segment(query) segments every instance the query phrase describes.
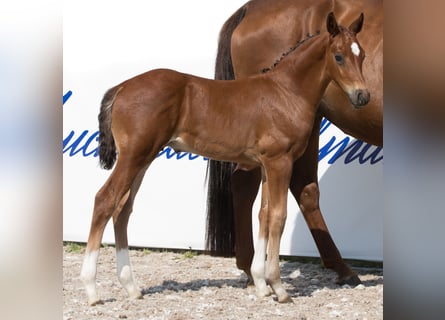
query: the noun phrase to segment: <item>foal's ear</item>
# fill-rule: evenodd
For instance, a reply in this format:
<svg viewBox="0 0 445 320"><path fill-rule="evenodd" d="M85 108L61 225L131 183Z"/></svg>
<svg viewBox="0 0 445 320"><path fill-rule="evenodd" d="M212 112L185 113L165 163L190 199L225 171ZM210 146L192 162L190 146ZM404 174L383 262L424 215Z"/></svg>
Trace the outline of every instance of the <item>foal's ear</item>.
<svg viewBox="0 0 445 320"><path fill-rule="evenodd" d="M363 24L364 19L364 15L362 12L359 17L353 22L351 24L349 27L350 30L356 34L357 34L361 31Z"/></svg>
<svg viewBox="0 0 445 320"><path fill-rule="evenodd" d="M338 34L340 33L340 31L335 17L333 12L330 12L327 17L327 29L331 36L334 37Z"/></svg>

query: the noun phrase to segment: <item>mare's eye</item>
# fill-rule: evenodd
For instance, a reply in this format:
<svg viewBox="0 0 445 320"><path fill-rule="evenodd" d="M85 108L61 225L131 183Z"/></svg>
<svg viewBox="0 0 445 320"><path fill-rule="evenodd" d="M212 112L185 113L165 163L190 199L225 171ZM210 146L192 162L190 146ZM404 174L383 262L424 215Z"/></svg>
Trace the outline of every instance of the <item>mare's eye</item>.
<svg viewBox="0 0 445 320"><path fill-rule="evenodd" d="M344 62L344 58L342 54L335 54L334 56L337 63L337 64L342 65Z"/></svg>

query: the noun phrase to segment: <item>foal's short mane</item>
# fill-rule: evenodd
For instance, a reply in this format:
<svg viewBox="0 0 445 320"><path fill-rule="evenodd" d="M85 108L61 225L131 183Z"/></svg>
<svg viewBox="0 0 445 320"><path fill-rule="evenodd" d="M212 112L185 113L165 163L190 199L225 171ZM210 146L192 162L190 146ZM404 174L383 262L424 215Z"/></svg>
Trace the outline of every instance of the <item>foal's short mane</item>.
<svg viewBox="0 0 445 320"><path fill-rule="evenodd" d="M262 73L266 73L270 71L276 67L286 56L295 50L303 44L303 43L312 38L319 35L320 34L320 30L317 30L316 33L311 35L312 34L307 33L306 38L303 39L298 41L296 45L290 48L289 49L288 51L283 53L280 58L275 61L273 65L267 68L263 68L261 71Z"/></svg>

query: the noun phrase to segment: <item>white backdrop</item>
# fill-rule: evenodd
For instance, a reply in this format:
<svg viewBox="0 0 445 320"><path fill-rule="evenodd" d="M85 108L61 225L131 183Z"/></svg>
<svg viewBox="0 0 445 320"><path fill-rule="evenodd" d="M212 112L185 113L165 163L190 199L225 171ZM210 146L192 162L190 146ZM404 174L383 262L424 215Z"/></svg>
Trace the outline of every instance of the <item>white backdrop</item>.
<svg viewBox="0 0 445 320"><path fill-rule="evenodd" d="M111 172L99 168L96 152L99 104L105 91L125 79L154 68L165 67L212 79L219 31L226 19L243 4L246 0L188 0L150 1L146 0L114 1L107 0L64 1L63 51L64 55L63 154L64 168L64 214L63 233L64 241L87 241L95 194ZM350 258L382 261L383 215L383 153L379 148L355 141L326 121L321 131L319 172L322 212L335 241L344 258ZM206 159L185 153L178 155L168 150L150 166L136 199L129 225L129 244L135 246L204 249L206 191L204 181L206 166ZM287 222L283 236L281 253L287 255L319 256L314 243L295 201L290 196ZM110 222L105 232L103 241L107 243L115 242ZM343 144L348 145L341 156L340 151ZM253 213L257 217L258 198Z"/></svg>

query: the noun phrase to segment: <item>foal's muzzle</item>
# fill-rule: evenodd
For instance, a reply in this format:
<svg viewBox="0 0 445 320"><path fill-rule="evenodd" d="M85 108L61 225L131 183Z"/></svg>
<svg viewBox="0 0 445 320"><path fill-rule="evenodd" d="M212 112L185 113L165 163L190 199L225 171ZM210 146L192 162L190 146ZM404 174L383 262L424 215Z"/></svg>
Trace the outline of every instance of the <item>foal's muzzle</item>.
<svg viewBox="0 0 445 320"><path fill-rule="evenodd" d="M368 90L364 89L356 89L358 90L354 90L349 96L351 103L355 106L353 107L359 108L367 104L370 100L370 94Z"/></svg>

